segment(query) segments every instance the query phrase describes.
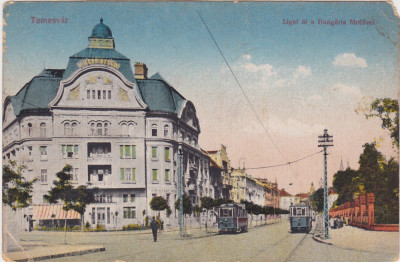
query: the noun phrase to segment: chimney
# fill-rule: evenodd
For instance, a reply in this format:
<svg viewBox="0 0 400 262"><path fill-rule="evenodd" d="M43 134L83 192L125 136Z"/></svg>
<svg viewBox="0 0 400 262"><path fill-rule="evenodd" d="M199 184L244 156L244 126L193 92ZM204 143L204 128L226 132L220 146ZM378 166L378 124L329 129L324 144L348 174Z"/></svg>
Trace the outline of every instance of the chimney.
<svg viewBox="0 0 400 262"><path fill-rule="evenodd" d="M135 78L138 79L147 79L147 72L148 68L147 67L144 63L136 62L135 65Z"/></svg>

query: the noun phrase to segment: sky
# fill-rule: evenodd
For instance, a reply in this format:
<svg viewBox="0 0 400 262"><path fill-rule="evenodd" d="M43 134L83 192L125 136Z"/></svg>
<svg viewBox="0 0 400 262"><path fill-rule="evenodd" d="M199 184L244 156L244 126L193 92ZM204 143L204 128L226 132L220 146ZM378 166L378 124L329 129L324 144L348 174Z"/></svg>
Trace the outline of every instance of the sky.
<svg viewBox="0 0 400 262"><path fill-rule="evenodd" d="M5 38L3 53L3 97L13 95L44 68L66 68L68 57L87 47L92 28L103 18L112 31L117 51L131 59L131 65L140 61L147 65L150 76L158 72L186 98L194 103L201 126L200 145L205 150L218 150L221 144L226 146L232 166L236 168L245 166L249 174L274 181L291 193L307 192L312 182L317 188L323 175L323 154L317 154L289 166L264 169L251 168L287 163L318 152L318 138L326 127L334 142L334 146L328 149L328 179L330 185L334 173L338 171L341 159L345 166L357 169L359 157L363 150L362 145L368 142L379 141L379 149L388 157L396 155L387 132L381 128L379 120L364 118L370 103L376 98L397 98L399 94L398 20L390 4L383 2L337 2L313 3L299 2L239 3L225 2L203 3L157 3L153 2L89 3L66 2L41 3L35 2L27 3L17 2L5 5L3 14ZM52 24L32 23L32 17L68 19L66 23ZM350 19L374 21L374 25L350 25ZM218 49L199 16L201 15L218 45ZM338 24L325 24L337 20ZM289 25L289 20L299 23ZM318 25L318 19L325 22Z"/></svg>

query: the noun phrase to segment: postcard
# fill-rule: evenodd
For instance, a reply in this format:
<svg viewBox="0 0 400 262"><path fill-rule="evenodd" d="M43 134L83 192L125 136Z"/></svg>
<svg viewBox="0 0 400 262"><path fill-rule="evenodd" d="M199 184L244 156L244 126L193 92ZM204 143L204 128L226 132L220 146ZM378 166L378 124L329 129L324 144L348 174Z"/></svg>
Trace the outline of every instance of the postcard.
<svg viewBox="0 0 400 262"><path fill-rule="evenodd" d="M397 10L391 2L240 2L152 2L148 1L80 2L17 2L3 3L2 118L2 253L4 261L272 261L397 261L399 254L399 24Z"/></svg>

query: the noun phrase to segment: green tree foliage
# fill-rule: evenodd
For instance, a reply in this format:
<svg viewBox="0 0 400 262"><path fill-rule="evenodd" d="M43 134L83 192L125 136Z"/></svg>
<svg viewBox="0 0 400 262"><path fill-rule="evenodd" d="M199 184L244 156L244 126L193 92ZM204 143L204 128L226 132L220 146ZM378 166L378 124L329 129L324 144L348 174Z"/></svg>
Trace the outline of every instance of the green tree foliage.
<svg viewBox="0 0 400 262"><path fill-rule="evenodd" d="M399 112L398 99L383 98L385 99L376 99L371 105L371 114L366 115L367 119L373 117L377 117L381 119L382 123L381 125L383 129L389 130L392 140L392 144L398 148L399 148Z"/></svg>
<svg viewBox="0 0 400 262"><path fill-rule="evenodd" d="M344 171L339 171L335 174L334 175L333 182L333 186L335 190L339 195L336 204L339 206L349 201L352 201L354 193L357 192L357 191L359 187L357 183L356 184L356 179L358 175L358 171L348 168Z"/></svg>
<svg viewBox="0 0 400 262"><path fill-rule="evenodd" d="M324 201L324 189L322 188L320 188L314 192L311 197L311 204L313 208L316 212L321 212L323 211Z"/></svg>
<svg viewBox="0 0 400 262"><path fill-rule="evenodd" d="M399 217L399 163L392 158L386 161L384 156L376 149L376 143L367 143L363 146L364 150L359 159L359 168L357 171L348 169L345 171L340 171L335 174L333 184L339 195L337 203L339 205L352 200L354 196L367 193L374 193L375 197L375 223L398 223Z"/></svg>
<svg viewBox="0 0 400 262"><path fill-rule="evenodd" d="M207 211L213 208L215 203L214 204L214 199L210 197L202 197L200 200L201 205L200 206L201 209L206 209Z"/></svg>
<svg viewBox="0 0 400 262"><path fill-rule="evenodd" d="M83 227L83 215L85 211L88 204L95 202L94 192L98 189L89 189L83 185L74 188L72 184L72 178L71 171L72 167L69 165L65 165L62 170L57 173L56 176L59 179L53 181L53 186L50 190L47 195L44 195L44 198L50 203L55 204L61 201L63 205L63 209L66 211L73 210L77 212L81 215L81 227ZM66 226L66 218L65 220L65 228Z"/></svg>
<svg viewBox="0 0 400 262"><path fill-rule="evenodd" d="M186 214L191 215L193 210L192 201L191 203L190 197L185 194L183 196L183 214ZM175 209L179 210L179 204L180 202L178 198L175 203Z"/></svg>
<svg viewBox="0 0 400 262"><path fill-rule="evenodd" d="M16 161L10 161L8 165L3 165L2 178L2 200L3 204L10 206L12 210L20 209L28 206L31 201L32 195L32 188L37 179L29 181L24 178L22 174L23 171L26 167L22 165L17 165Z"/></svg>
<svg viewBox="0 0 400 262"><path fill-rule="evenodd" d="M214 207L218 207L223 204L226 204L233 203L233 200L222 198L218 198L214 200Z"/></svg>
<svg viewBox="0 0 400 262"><path fill-rule="evenodd" d="M171 210L168 204L167 200L160 196L156 196L152 198L150 202L150 208L155 211Z"/></svg>

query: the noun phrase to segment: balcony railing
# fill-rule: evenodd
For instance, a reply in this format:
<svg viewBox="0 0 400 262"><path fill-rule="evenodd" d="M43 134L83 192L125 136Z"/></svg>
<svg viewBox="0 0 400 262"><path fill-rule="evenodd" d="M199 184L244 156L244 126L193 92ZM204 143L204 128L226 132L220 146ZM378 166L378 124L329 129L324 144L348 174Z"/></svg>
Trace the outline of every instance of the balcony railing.
<svg viewBox="0 0 400 262"><path fill-rule="evenodd" d="M111 153L103 154L98 154L90 153L90 155L89 155L87 160L89 161L87 162L102 161L111 162L112 160L112 158Z"/></svg>

